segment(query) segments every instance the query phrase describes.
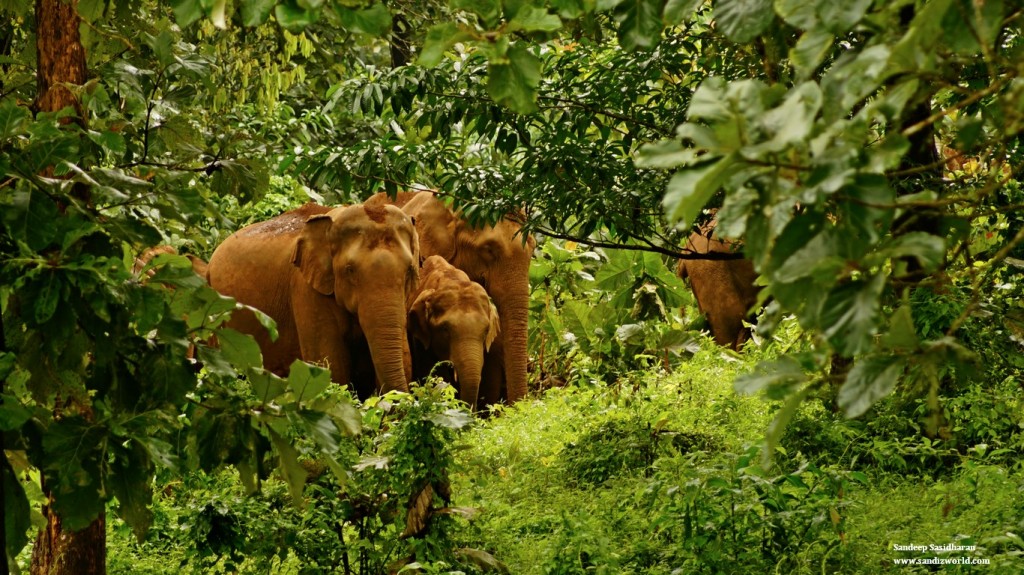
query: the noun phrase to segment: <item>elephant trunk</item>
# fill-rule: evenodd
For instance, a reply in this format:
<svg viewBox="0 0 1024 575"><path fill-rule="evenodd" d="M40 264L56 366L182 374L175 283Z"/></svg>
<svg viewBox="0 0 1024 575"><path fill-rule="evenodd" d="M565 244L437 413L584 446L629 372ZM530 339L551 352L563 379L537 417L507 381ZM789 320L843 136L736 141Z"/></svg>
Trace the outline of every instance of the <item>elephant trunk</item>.
<svg viewBox="0 0 1024 575"><path fill-rule="evenodd" d="M359 317L364 319L360 322L370 350L371 359L375 370L379 393L385 393L393 390L408 391L408 383L411 379L411 359L406 332L406 311L402 294L396 294L393 298L381 297L360 307ZM396 303L381 304L380 301L389 302L393 299Z"/></svg>
<svg viewBox="0 0 1024 575"><path fill-rule="evenodd" d="M510 405L525 397L527 391L528 323L529 283L528 276L529 258L520 264L508 266L503 272L499 282L495 282L492 294L500 317L501 329L501 338L504 343L504 366L507 401Z"/></svg>
<svg viewBox="0 0 1024 575"><path fill-rule="evenodd" d="M475 411L477 407L480 385L482 376L484 356L485 352L483 342L477 339L451 341L450 358L453 364L459 391L459 398L470 406L471 411Z"/></svg>

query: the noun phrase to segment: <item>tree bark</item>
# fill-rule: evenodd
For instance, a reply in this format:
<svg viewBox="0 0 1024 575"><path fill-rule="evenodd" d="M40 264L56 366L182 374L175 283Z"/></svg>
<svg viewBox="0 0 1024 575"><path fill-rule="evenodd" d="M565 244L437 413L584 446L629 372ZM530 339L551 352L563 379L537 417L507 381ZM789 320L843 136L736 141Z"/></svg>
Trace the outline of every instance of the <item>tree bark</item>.
<svg viewBox="0 0 1024 575"><path fill-rule="evenodd" d="M83 85L86 81L86 64L85 51L80 39L79 29L80 21L77 11L77 0L36 0L37 72L37 96L34 107L37 112L54 112L70 105L76 110L78 123L84 125L85 117L81 104L68 85Z"/></svg>
<svg viewBox="0 0 1024 575"><path fill-rule="evenodd" d="M390 40L390 52L392 68L397 68L410 63L412 51L410 38L412 33L411 25L402 13L396 12L393 17L393 22Z"/></svg>
<svg viewBox="0 0 1024 575"><path fill-rule="evenodd" d="M86 54L79 35L80 18L77 11L77 0L36 0L35 8L37 47L37 95L34 106L36 112L55 112L70 106L76 111L76 118L64 122L73 121L84 127L87 120L81 104L70 87L83 85L86 81ZM30 571L33 575L105 575L105 516L101 516L83 530L75 532L66 530L51 505L45 505L42 510L48 524L40 532L33 549ZM52 497L43 481L42 487L52 504ZM82 413L90 413L88 406L80 406Z"/></svg>

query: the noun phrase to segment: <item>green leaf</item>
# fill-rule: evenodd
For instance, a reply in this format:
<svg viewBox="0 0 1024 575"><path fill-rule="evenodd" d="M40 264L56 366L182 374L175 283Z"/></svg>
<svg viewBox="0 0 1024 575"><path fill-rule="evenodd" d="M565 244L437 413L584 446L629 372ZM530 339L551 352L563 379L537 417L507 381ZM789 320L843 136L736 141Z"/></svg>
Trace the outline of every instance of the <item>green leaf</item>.
<svg viewBox="0 0 1024 575"><path fill-rule="evenodd" d="M291 365L287 382L289 388L295 396L295 401L302 402L311 400L325 390L331 383L331 375L329 370L308 364L296 359Z"/></svg>
<svg viewBox="0 0 1024 575"><path fill-rule="evenodd" d="M836 244L833 234L827 230L814 236L788 258L773 274L773 280L784 283L791 283L806 277L821 276L834 278L845 265L845 261Z"/></svg>
<svg viewBox="0 0 1024 575"><path fill-rule="evenodd" d="M645 144L640 149L634 163L638 168L669 169L693 164L700 160L700 150L693 148L686 148L677 140L665 140L664 141ZM685 126L695 126L691 124L685 124L679 127Z"/></svg>
<svg viewBox="0 0 1024 575"><path fill-rule="evenodd" d="M935 64L936 52L933 48L946 39L941 26L954 0L931 0L922 4L916 12L912 21L905 34L893 48L891 58L887 63L891 74L903 72L931 70ZM966 26L961 26L959 32L968 32Z"/></svg>
<svg viewBox="0 0 1024 575"><path fill-rule="evenodd" d="M428 30L424 44L417 61L418 66L433 67L440 63L445 52L452 48L457 43L471 39L471 35L454 23L444 23L433 26Z"/></svg>
<svg viewBox="0 0 1024 575"><path fill-rule="evenodd" d="M308 473L303 466L299 463L297 451L291 444L272 429L267 428L278 455L280 472L287 484L295 506L300 508L304 507L303 491Z"/></svg>
<svg viewBox="0 0 1024 575"><path fill-rule="evenodd" d="M263 358L259 346L251 335L242 333L230 328L222 327L214 331L221 350L225 358L234 366L241 371L246 369L262 367Z"/></svg>
<svg viewBox="0 0 1024 575"><path fill-rule="evenodd" d="M674 174L667 186L663 204L670 221L682 228L689 227L711 197L723 184L731 174L731 169L737 162L738 156L734 152L715 161L696 167L685 168Z"/></svg>
<svg viewBox="0 0 1024 575"><path fill-rule="evenodd" d="M27 108L17 105L15 98L7 98L0 105L0 142L25 133L28 125L31 119L31 113Z"/></svg>
<svg viewBox="0 0 1024 575"><path fill-rule="evenodd" d="M903 357L893 356L871 356L858 359L848 374L846 380L839 391L837 399L838 404L847 418L855 418L866 412L875 402L891 393L896 383L903 372L906 365Z"/></svg>
<svg viewBox="0 0 1024 575"><path fill-rule="evenodd" d="M885 79L893 74L893 68L889 65L890 49L887 44L879 44L865 49L858 53L840 59L824 74L821 83L826 102L824 106L826 121L831 122L843 117L854 106L877 91Z"/></svg>
<svg viewBox="0 0 1024 575"><path fill-rule="evenodd" d="M506 62L492 60L489 64L487 86L489 95L497 102L520 114L527 114L536 111L537 88L540 82L541 66L540 60L530 52L522 42L509 47Z"/></svg>
<svg viewBox="0 0 1024 575"><path fill-rule="evenodd" d="M844 34L854 27L864 16L874 0L849 0L838 2L831 0L818 0L816 7L821 23L831 32L835 34Z"/></svg>
<svg viewBox="0 0 1024 575"><path fill-rule="evenodd" d="M3 499L5 539L6 546L4 562L9 557L16 557L28 542L27 532L31 526L29 501L23 488L8 460L7 456L0 452L0 480L3 486Z"/></svg>
<svg viewBox="0 0 1024 575"><path fill-rule="evenodd" d="M177 23L181 28L185 28L203 16L203 12L201 0L171 0L171 5L175 15L175 19Z"/></svg>
<svg viewBox="0 0 1024 575"><path fill-rule="evenodd" d="M37 324L42 324L48 321L54 314L56 310L63 291L63 283L58 276L56 272L52 270L44 273L40 288L33 303L34 313L34 319Z"/></svg>
<svg viewBox="0 0 1024 575"><path fill-rule="evenodd" d="M256 397L265 405L284 394L287 390L287 381L272 373L263 371L254 371L249 374L249 379Z"/></svg>
<svg viewBox="0 0 1024 575"><path fill-rule="evenodd" d="M890 347L900 349L916 349L919 345L919 341L914 324L910 304L905 303L891 315L889 331L885 337L885 343Z"/></svg>
<svg viewBox="0 0 1024 575"><path fill-rule="evenodd" d="M871 349L874 335L877 333L882 291L885 285L885 275L879 274L867 279L851 281L837 287L830 292L825 302L821 317L821 327L829 340L843 355L852 356L860 354Z"/></svg>
<svg viewBox="0 0 1024 575"><path fill-rule="evenodd" d="M350 31L375 36L382 36L390 30L392 25L392 17L387 7L382 3L376 3L368 8L357 10L352 10L341 8L336 9L343 26Z"/></svg>
<svg viewBox="0 0 1024 575"><path fill-rule="evenodd" d="M885 257L894 258L915 257L925 271L930 273L938 268L944 260L946 251L945 239L925 232L911 232L895 238L880 249L879 253Z"/></svg>
<svg viewBox="0 0 1024 575"><path fill-rule="evenodd" d="M251 27L261 24L267 21L276 4L276 0L246 0L241 3L240 9L243 25Z"/></svg>
<svg viewBox="0 0 1024 575"><path fill-rule="evenodd" d="M810 136L823 100L821 90L816 82L805 82L790 90L785 101L779 106L768 111L763 117L762 122L768 133L772 135L772 139L759 147L772 151L781 151L788 147L803 145Z"/></svg>
<svg viewBox="0 0 1024 575"><path fill-rule="evenodd" d="M450 429L460 429L472 423L475 419L472 414L465 410L461 409L448 409L441 413L431 413L425 418L429 421L439 426Z"/></svg>
<svg viewBox="0 0 1024 575"><path fill-rule="evenodd" d="M335 423L329 415L322 412L305 409L300 409L297 414L303 425L310 435L321 447L328 456L333 456L338 452L341 439L341 433Z"/></svg>
<svg viewBox="0 0 1024 575"><path fill-rule="evenodd" d="M665 4L663 12L663 17L665 24L670 26L677 25L687 22L691 19L699 8L704 4L704 0L668 0Z"/></svg>
<svg viewBox="0 0 1024 575"><path fill-rule="evenodd" d="M820 2L804 0L775 0L774 8L778 15L788 24L798 29L808 31L817 28L819 24L818 11L820 7Z"/></svg>
<svg viewBox="0 0 1024 575"><path fill-rule="evenodd" d="M150 506L152 502L152 465L144 448L132 441L132 448L128 450L119 450L118 456L111 465L111 474L108 479L114 496L118 499L117 513L119 517L129 525L139 542L143 541L153 519L153 512Z"/></svg>
<svg viewBox="0 0 1024 575"><path fill-rule="evenodd" d="M795 358L784 356L774 361L762 361L757 364L752 372L739 375L734 382L734 390L738 393L750 395L765 391L774 399L787 396L789 390L806 382L808 378L799 362Z"/></svg>
<svg viewBox="0 0 1024 575"><path fill-rule="evenodd" d="M713 6L713 13L718 24L725 35L734 42L742 44L750 42L766 30L774 18L774 12L771 0L716 0Z"/></svg>
<svg viewBox="0 0 1024 575"><path fill-rule="evenodd" d="M210 19L216 28L223 30L226 29L226 0L212 0L212 5L210 11Z"/></svg>
<svg viewBox="0 0 1024 575"><path fill-rule="evenodd" d="M275 5L275 17L280 25L285 28L291 30L299 30L316 22L319 17L319 11L312 11L306 10L289 0Z"/></svg>
<svg viewBox="0 0 1024 575"><path fill-rule="evenodd" d="M481 18L485 26L490 28L497 25L502 13L502 8L500 0L451 0L450 4L453 9L466 11L475 14Z"/></svg>
<svg viewBox="0 0 1024 575"><path fill-rule="evenodd" d="M784 434L786 427L804 401L814 390L814 386L805 386L797 392L789 395L785 399L784 403L776 412L766 431L765 440L765 448L762 453L766 464L770 459Z"/></svg>
<svg viewBox="0 0 1024 575"><path fill-rule="evenodd" d="M662 8L662 0L626 0L617 6L615 10L615 19L619 23L618 34L619 42L624 49L628 51L651 48L658 44L661 38L663 24L661 16Z"/></svg>
<svg viewBox="0 0 1024 575"><path fill-rule="evenodd" d="M507 24L506 32L523 31L529 32L534 31L551 31L558 30L562 25L561 19L556 15L548 13L546 9L537 6L527 5L522 8L517 12L515 17Z"/></svg>
<svg viewBox="0 0 1024 575"><path fill-rule="evenodd" d="M811 77L831 50L835 36L824 29L816 28L803 33L795 45L788 52L799 79L805 80Z"/></svg>
<svg viewBox="0 0 1024 575"><path fill-rule="evenodd" d="M27 421L32 418L32 412L28 409L15 397L9 394L1 394L2 402L0 405L0 431L12 431L18 429ZM6 375L0 379L6 381ZM7 354L11 357L14 355Z"/></svg>

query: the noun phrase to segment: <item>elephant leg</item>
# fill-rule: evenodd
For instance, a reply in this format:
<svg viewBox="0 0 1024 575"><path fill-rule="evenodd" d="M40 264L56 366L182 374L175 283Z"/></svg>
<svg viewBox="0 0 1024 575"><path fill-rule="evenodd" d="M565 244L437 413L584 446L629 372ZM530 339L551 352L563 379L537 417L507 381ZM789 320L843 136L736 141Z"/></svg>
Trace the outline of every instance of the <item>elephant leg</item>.
<svg viewBox="0 0 1024 575"><path fill-rule="evenodd" d="M316 307L312 306L293 306L295 317L302 360L329 368L332 376L332 380L343 385L349 385L352 381L352 355L348 345L345 329L349 323L343 312L335 306Z"/></svg>
<svg viewBox="0 0 1024 575"><path fill-rule="evenodd" d="M479 394L478 406L484 407L497 404L507 399L505 385L505 367L503 342L500 337L492 343L491 348L485 355Z"/></svg>

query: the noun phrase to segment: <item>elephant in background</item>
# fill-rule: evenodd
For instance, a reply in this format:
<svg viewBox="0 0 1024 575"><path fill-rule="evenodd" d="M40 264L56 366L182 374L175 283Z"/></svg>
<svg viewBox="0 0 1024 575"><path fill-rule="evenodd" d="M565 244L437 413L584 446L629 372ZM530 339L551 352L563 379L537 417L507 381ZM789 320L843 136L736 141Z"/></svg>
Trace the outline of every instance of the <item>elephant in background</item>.
<svg viewBox="0 0 1024 575"><path fill-rule="evenodd" d="M510 405L526 396L527 389L527 355L529 284L529 266L536 243L532 236L523 234L521 225L506 217L494 225L474 226L439 200L433 192L402 192L393 200L382 192L367 200L367 204L395 204L414 219L424 257L438 255L468 275L469 279L482 285L495 304L500 318L500 331L486 355L481 385L483 405L497 404L504 398Z"/></svg>
<svg viewBox="0 0 1024 575"><path fill-rule="evenodd" d="M409 298L409 323L410 345L412 350L414 380L428 375L438 361L451 361L454 367L454 383L458 385L460 399L476 411L485 356L501 329L497 310L482 286L470 280L466 273L454 267L440 256L434 255L427 258L421 267L419 287ZM495 395L501 390L489 390L486 394Z"/></svg>
<svg viewBox="0 0 1024 575"><path fill-rule="evenodd" d="M334 381L343 384L353 383L361 397L373 391L407 390L411 375L411 362L406 332L406 299L418 284L419 243L410 217L394 206L353 206L332 208L308 204L268 220L245 227L231 235L213 252L208 267L208 279L213 288L269 315L276 321L279 337L274 342L250 311L236 311L228 325L236 330L253 335L263 352L265 368L283 376L295 359L327 365Z"/></svg>
<svg viewBox="0 0 1024 575"><path fill-rule="evenodd" d="M744 319L750 318L752 309L757 302L760 286L755 285L757 275L750 260L742 258L738 259L680 259L676 272L682 279L688 279L700 311L707 318L713 337L718 344L738 351L750 335L750 330L743 325ZM738 242L722 241L713 234L717 220L712 220L690 235L685 248L695 254L724 253L734 253L742 245Z"/></svg>

